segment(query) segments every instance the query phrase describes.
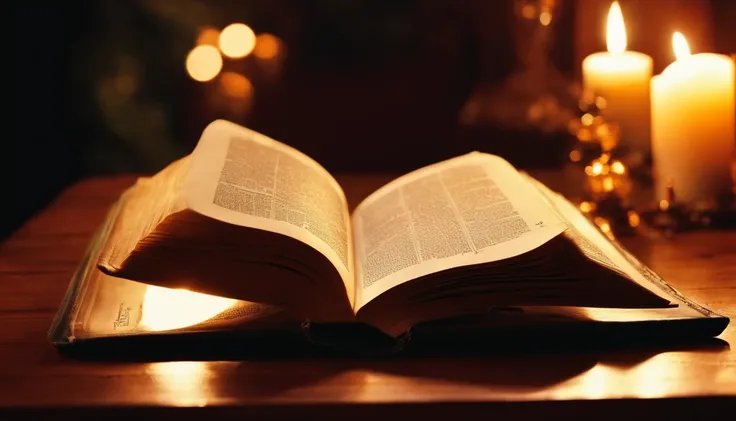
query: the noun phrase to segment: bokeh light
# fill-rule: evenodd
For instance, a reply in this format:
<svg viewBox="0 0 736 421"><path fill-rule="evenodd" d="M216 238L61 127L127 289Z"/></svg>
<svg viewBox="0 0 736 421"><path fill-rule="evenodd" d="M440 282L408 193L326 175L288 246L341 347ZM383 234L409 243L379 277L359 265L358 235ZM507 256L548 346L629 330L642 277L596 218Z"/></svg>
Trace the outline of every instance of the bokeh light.
<svg viewBox="0 0 736 421"><path fill-rule="evenodd" d="M280 55L282 48L282 43L280 39L272 34L265 33L257 36L255 47L253 51L253 54L260 59L272 59Z"/></svg>
<svg viewBox="0 0 736 421"><path fill-rule="evenodd" d="M252 52L256 44L256 36L252 29L246 25L241 23L235 23L229 25L222 30L219 37L219 48L225 56L232 58L241 58L246 56Z"/></svg>
<svg viewBox="0 0 736 421"><path fill-rule="evenodd" d="M234 98L248 98L252 96L253 86L249 79L243 75L233 72L224 72L219 79L221 91L228 96Z"/></svg>
<svg viewBox="0 0 736 421"><path fill-rule="evenodd" d="M223 65L222 57L216 48L210 45L199 45L190 51L186 59L186 68L188 73L193 79L201 82L205 82L211 80L217 76L221 70Z"/></svg>
<svg viewBox="0 0 736 421"><path fill-rule="evenodd" d="M550 12L545 11L540 13L539 18L540 23L544 26L548 26L551 22L552 20L552 16Z"/></svg>
<svg viewBox="0 0 736 421"><path fill-rule="evenodd" d="M196 43L198 45L209 45L217 47L219 42L220 31L213 27L205 27L200 30Z"/></svg>

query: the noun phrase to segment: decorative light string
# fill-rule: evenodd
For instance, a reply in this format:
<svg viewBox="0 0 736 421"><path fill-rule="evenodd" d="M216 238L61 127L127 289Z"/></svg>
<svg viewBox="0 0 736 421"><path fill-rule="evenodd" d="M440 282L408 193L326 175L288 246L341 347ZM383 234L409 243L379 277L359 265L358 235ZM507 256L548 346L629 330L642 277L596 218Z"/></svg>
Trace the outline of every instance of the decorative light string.
<svg viewBox="0 0 736 421"><path fill-rule="evenodd" d="M568 129L575 138L575 144L569 154L570 162L581 166L585 175L583 188L584 196L578 206L608 237L634 234L651 236L670 235L678 231L697 229L733 227L736 223L736 210L733 203L725 205L683 204L676 200L676 186L669 184L666 198L656 198L650 203L637 209L630 202L630 195L636 185L646 180L650 173L639 156L619 149L621 134L617 123L606 120L604 113L607 103L604 98L589 92L582 92L578 105L579 115L568 123ZM638 171L635 177L634 170Z"/></svg>

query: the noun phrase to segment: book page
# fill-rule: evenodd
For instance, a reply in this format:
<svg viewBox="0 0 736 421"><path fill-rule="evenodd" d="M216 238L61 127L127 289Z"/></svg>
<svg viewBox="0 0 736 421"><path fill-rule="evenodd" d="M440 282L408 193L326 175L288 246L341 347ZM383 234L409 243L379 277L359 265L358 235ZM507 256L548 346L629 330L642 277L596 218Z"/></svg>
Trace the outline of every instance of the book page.
<svg viewBox="0 0 736 421"><path fill-rule="evenodd" d="M74 315L71 320L69 336L73 339L80 339L134 334L168 332L181 330L188 331L252 326L265 321L277 321L288 315L279 307L180 290L164 288L107 275L97 269L96 263L109 235L112 224L120 210L120 201L110 212L94 239L72 280L72 285L81 285L78 294L72 301L63 305L74 305Z"/></svg>
<svg viewBox="0 0 736 421"><path fill-rule="evenodd" d="M120 267L125 260L136 248L140 241L155 231L156 227L169 216L183 210L186 206L184 202L180 197L180 192L189 166L189 157L186 156L175 161L152 177L140 177L136 180L135 185L128 188L121 194L120 216L111 230L108 242L103 246L100 263L105 269L113 271Z"/></svg>
<svg viewBox="0 0 736 421"><path fill-rule="evenodd" d="M551 190L541 183L530 176L524 175L531 184L541 192L544 197L565 222L567 226L565 235L572 240L581 252L590 260L602 266L612 270L632 280L657 295L671 302L671 296L664 292L661 287L650 279L648 271L638 269L626 255L617 247L590 221L568 200L563 196Z"/></svg>
<svg viewBox="0 0 736 421"><path fill-rule="evenodd" d="M258 133L225 121L216 121L208 126L193 153L183 193L187 206L195 212L229 223L274 232L294 238L315 248L330 260L342 277L351 305L354 301L352 237L347 201L338 183L323 167L299 151Z"/></svg>
<svg viewBox="0 0 736 421"><path fill-rule="evenodd" d="M565 224L536 191L507 161L495 156L475 152L418 170L391 182L374 193L361 203L353 214L356 264L356 310L390 288L412 279L450 268L494 261L512 257L535 249L563 232Z"/></svg>
<svg viewBox="0 0 736 421"><path fill-rule="evenodd" d="M157 287L110 276L97 271L87 275L94 278L88 281L95 283L94 294L90 299L89 314L77 323L72 333L75 338L83 338L146 333L168 332L180 330L205 330L210 328L242 326L274 316L281 311L278 307L179 290Z"/></svg>

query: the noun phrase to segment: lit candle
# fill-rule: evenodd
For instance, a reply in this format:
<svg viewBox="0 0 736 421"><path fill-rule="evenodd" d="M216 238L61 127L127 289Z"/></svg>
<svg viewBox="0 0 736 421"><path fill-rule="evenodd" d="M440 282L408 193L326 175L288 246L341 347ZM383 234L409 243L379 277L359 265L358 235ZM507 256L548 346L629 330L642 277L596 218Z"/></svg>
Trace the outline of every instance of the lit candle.
<svg viewBox="0 0 736 421"><path fill-rule="evenodd" d="M672 181L676 199L685 202L726 199L730 196L732 186L731 169L735 141L734 62L729 56L707 53L691 55L686 39L679 33L675 33L673 40L676 60L651 81L652 97L652 146L656 191L659 198L664 198L667 184Z"/></svg>
<svg viewBox="0 0 736 421"><path fill-rule="evenodd" d="M652 58L646 54L626 50L627 40L623 16L618 2L614 1L611 5L608 16L606 38L608 52L597 52L586 57L582 64L584 87L605 98L607 103L603 113L608 120L619 125L621 132L621 144L645 155L650 153L650 81L652 74Z"/></svg>

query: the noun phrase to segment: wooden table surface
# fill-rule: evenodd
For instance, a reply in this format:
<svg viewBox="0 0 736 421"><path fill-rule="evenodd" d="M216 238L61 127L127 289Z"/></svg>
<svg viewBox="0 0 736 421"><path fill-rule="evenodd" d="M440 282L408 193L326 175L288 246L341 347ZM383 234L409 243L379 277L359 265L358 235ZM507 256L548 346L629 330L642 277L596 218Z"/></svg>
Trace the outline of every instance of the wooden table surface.
<svg viewBox="0 0 736 421"><path fill-rule="evenodd" d="M69 281L106 209L134 177L89 179L71 187L0 246L0 420L22 415L32 419L66 416L112 419L146 415L176 419L207 417L225 418L311 416L359 419L390 415L406 417L458 417L472 412L518 419L530 415L552 418L668 418L688 415L700 419L734 412L736 393L736 354L728 345L736 342L736 328L732 325L716 340L707 343L573 351L564 353L535 353L432 357L408 359L311 358L255 361L96 362L72 359L58 354L45 336ZM736 232L706 231L681 234L670 240L629 239L625 245L683 293L702 304L732 318L736 317ZM383 183L387 177L345 176L340 179L353 203Z"/></svg>

